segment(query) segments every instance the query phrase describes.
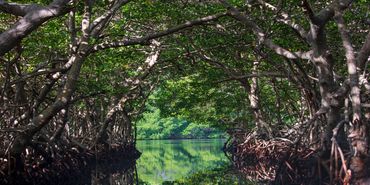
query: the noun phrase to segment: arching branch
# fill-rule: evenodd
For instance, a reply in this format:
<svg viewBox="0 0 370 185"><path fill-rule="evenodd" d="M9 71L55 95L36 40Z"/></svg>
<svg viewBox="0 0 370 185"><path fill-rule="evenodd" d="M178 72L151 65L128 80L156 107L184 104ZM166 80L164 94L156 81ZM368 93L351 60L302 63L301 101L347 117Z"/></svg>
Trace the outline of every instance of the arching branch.
<svg viewBox="0 0 370 185"><path fill-rule="evenodd" d="M30 6L23 5L19 5L11 4L0 1L0 5L2 5L2 8L11 7L13 8L7 9L9 13L10 12L17 15L23 15L23 17L7 30L0 34L0 56L2 56L8 52L13 48L20 43L23 38L24 38L44 23L50 19L64 14L68 12L70 8L68 4L71 0L55 0L47 6L43 6L29 5Z"/></svg>

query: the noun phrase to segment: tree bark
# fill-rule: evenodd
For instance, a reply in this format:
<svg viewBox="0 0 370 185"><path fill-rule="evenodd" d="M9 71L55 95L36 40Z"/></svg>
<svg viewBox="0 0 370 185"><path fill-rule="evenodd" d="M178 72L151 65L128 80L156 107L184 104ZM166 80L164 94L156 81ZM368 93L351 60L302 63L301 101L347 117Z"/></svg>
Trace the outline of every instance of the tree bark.
<svg viewBox="0 0 370 185"><path fill-rule="evenodd" d="M257 135L259 136L266 137L272 137L272 131L270 126L264 121L262 113L260 107L260 102L258 90L258 78L256 77L252 77L251 79L250 90L248 94L249 99L250 103L250 108L251 108L255 124L256 124L257 131ZM254 60L252 70L252 75L257 75L258 73L258 68L259 62Z"/></svg>
<svg viewBox="0 0 370 185"><path fill-rule="evenodd" d="M370 181L367 165L367 161L369 157L369 132L367 123L364 122L361 115L361 100L360 95L361 91L359 86L359 78L357 65L360 65L360 73L362 65L361 57L360 56L356 62L354 51L347 28L346 27L342 13L340 9L335 10L335 17L342 40L343 46L345 50L345 54L347 62L348 77L349 81L350 93L352 108L352 122L348 137L350 139L351 145L353 151L353 155L350 162L350 167L353 173L353 184L367 184L368 181ZM363 48L365 48L368 43L365 42ZM361 52L359 56L363 55Z"/></svg>
<svg viewBox="0 0 370 185"><path fill-rule="evenodd" d="M32 32L40 26L45 22L52 18L60 16L68 12L70 8L68 6L69 0L55 0L49 5L44 7L40 6L30 6L27 8L22 9L21 6L23 5L12 5L19 7L17 11L11 11L15 14L19 14L23 16L23 17L7 30L0 34L0 56L2 56L8 52L20 43L22 39L29 35ZM2 7L9 4L2 1L0 3L0 7ZM11 10L10 8L6 10Z"/></svg>

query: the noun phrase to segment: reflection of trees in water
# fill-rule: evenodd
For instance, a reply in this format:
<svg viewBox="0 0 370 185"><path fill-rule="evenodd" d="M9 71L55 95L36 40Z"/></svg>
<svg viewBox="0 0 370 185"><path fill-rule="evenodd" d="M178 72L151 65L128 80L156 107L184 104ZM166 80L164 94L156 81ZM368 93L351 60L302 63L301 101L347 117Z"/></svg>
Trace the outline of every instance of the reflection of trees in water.
<svg viewBox="0 0 370 185"><path fill-rule="evenodd" d="M175 185L173 184L188 185L194 185L207 184L207 185L211 184L228 185L238 184L239 185L254 185L257 183L250 181L247 180L239 174L234 170L228 166L223 167L210 170L204 170L194 173L189 176L178 179L174 180L176 181L171 181L163 183L164 184L168 184Z"/></svg>
<svg viewBox="0 0 370 185"><path fill-rule="evenodd" d="M228 159L226 158L221 150L224 142L220 140L211 142L204 140L203 141L185 140L181 141L177 140L175 141L143 141L138 144L138 148L143 152L138 163L138 174L141 181L145 181L150 183L159 184L166 180L171 181L191 175L192 173L223 166L228 163Z"/></svg>
<svg viewBox="0 0 370 185"><path fill-rule="evenodd" d="M190 153L183 147L177 147L174 149L178 150L181 155L178 156L185 156L188 161L189 159L189 161L193 159L195 157Z"/></svg>

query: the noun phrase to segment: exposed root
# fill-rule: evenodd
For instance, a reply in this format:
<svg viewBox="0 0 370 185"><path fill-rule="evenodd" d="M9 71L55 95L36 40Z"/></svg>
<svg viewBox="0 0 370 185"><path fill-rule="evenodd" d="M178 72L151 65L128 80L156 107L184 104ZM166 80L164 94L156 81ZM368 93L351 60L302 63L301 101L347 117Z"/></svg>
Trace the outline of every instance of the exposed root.
<svg viewBox="0 0 370 185"><path fill-rule="evenodd" d="M258 181L270 182L272 184L327 184L346 184L350 181L351 175L346 164L349 157L346 152L342 151L335 141L333 144L333 149L331 154L328 159L324 159L319 151L307 147L303 145L297 145L287 139L274 138L274 139L265 140L254 137L250 135L245 135L244 138L245 142L235 145L233 155L234 165L249 179L254 179Z"/></svg>

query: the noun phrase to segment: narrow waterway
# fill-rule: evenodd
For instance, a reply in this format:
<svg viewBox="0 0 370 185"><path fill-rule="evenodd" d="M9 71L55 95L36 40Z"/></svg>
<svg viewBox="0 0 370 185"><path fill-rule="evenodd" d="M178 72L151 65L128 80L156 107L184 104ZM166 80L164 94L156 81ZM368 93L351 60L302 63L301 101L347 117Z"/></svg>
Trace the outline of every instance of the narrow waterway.
<svg viewBox="0 0 370 185"><path fill-rule="evenodd" d="M225 155L222 149L225 140L219 139L194 139L192 140L146 140L137 142L137 149L143 153L137 161L137 171L140 184L148 184L152 185L167 184L193 184L201 183L198 181L204 181L203 184L247 184L234 174L231 175L229 168L231 164L230 160Z"/></svg>
<svg viewBox="0 0 370 185"><path fill-rule="evenodd" d="M250 185L254 184L241 177L231 166L231 162L222 150L225 140L221 139L193 139L191 140L143 140L137 141L137 148L142 154L137 160L133 159L123 158L118 154L110 159L103 158L92 165L88 165L86 168L70 174L66 178L56 180L54 185L67 185L71 184L82 185Z"/></svg>

